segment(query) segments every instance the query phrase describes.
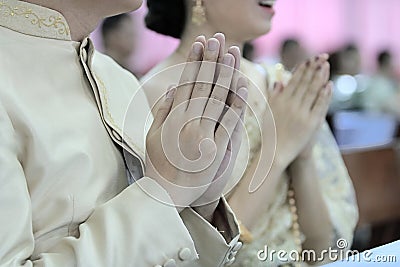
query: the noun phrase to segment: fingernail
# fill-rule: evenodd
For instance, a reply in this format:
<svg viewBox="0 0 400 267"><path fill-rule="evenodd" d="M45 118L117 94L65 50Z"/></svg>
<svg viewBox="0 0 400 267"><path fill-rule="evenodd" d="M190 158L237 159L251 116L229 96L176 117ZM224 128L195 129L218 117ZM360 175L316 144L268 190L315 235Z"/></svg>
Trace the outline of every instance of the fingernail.
<svg viewBox="0 0 400 267"><path fill-rule="evenodd" d="M237 95L238 93L239 97L243 100L246 100L248 95L248 91L247 88L243 87L239 89Z"/></svg>
<svg viewBox="0 0 400 267"><path fill-rule="evenodd" d="M223 64L228 65L230 65L228 66L232 65L232 56L230 54L226 54L225 56L224 54L223 60Z"/></svg>
<svg viewBox="0 0 400 267"><path fill-rule="evenodd" d="M307 67L310 66L310 60L307 60L306 64L305 64Z"/></svg>
<svg viewBox="0 0 400 267"><path fill-rule="evenodd" d="M207 43L208 50L212 51L216 51L219 47L219 42L218 40L214 38L210 38Z"/></svg>
<svg viewBox="0 0 400 267"><path fill-rule="evenodd" d="M322 66L320 65L319 64L316 70L319 71L321 70Z"/></svg>
<svg viewBox="0 0 400 267"><path fill-rule="evenodd" d="M220 36L224 38L225 38L225 35L224 34L219 32L219 33L214 34L214 37L216 37Z"/></svg>
<svg viewBox="0 0 400 267"><path fill-rule="evenodd" d="M201 43L197 42L196 41L193 45L193 51L196 55L200 55L203 49L203 45Z"/></svg>

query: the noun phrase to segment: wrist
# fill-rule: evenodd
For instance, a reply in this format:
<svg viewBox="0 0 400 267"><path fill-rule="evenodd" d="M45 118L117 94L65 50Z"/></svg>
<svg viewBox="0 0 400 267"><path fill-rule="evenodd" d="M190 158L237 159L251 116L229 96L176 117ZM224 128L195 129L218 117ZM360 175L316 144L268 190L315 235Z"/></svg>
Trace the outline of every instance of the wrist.
<svg viewBox="0 0 400 267"><path fill-rule="evenodd" d="M293 161L290 165L291 166L301 166L308 163L313 161L312 152L312 147L308 148L307 148L300 153Z"/></svg>
<svg viewBox="0 0 400 267"><path fill-rule="evenodd" d="M285 171L288 167L290 164L290 160L287 159L283 157L276 155L275 156L272 164L271 171L272 172L276 172L281 173Z"/></svg>

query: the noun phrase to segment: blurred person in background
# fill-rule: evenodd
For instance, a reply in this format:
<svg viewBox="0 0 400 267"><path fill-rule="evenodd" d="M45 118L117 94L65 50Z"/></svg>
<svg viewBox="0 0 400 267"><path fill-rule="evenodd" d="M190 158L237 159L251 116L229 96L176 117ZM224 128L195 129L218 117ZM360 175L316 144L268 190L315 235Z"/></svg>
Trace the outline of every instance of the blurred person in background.
<svg viewBox="0 0 400 267"><path fill-rule="evenodd" d="M101 32L103 40L104 52L106 54L115 60L119 65L133 73L133 71L130 62L131 57L135 50L136 45L135 36L135 31L133 19L129 13L122 14L107 18L104 20L101 26ZM138 77L136 72L134 76Z"/></svg>
<svg viewBox="0 0 400 267"><path fill-rule="evenodd" d="M361 56L358 47L354 44L350 43L333 53L331 69L331 78L334 83L334 89L331 104L328 113L333 116L337 112L345 110L362 110L362 94L367 89L368 77L361 72Z"/></svg>
<svg viewBox="0 0 400 267"><path fill-rule="evenodd" d="M378 53L376 59L377 71L371 78L369 82L368 87L363 96L363 106L365 110L372 112L378 112L391 114L397 117L398 120L400 120L400 94L399 85L396 80L394 67L392 55L389 51L385 50Z"/></svg>
<svg viewBox="0 0 400 267"><path fill-rule="evenodd" d="M254 45L250 42L246 42L243 46L242 50L242 54L243 58L247 60L252 61L254 60Z"/></svg>
<svg viewBox="0 0 400 267"><path fill-rule="evenodd" d="M358 47L354 44L351 43L347 45L341 50L340 57L339 74L343 75L347 74L348 75L355 76L361 73L361 58L360 53Z"/></svg>
<svg viewBox="0 0 400 267"><path fill-rule="evenodd" d="M358 216L353 186L334 139L326 124L321 126L329 104L331 85L327 82L329 74L329 66L326 55L321 55L301 65L292 78L290 73L272 69L267 71L255 63L242 59L240 69L250 80L248 107L245 118L249 144L249 161L246 156L240 153L236 166L239 170L244 167L246 173L237 172L240 181L229 195L229 201L241 222L241 239L245 244L240 253L236 255L237 261L233 266L286 266L287 263L279 262L276 258L263 261L257 259L257 253L267 245L269 249L300 252L304 249L313 249L318 253L329 247L334 247L339 238L345 238L350 245ZM235 45L242 47L245 42L261 36L270 31L275 1L209 0L175 0L171 1L159 0L147 0L149 11L146 17L147 27L159 33L181 39L180 45L173 54L157 66L141 80L150 104L157 106L157 101L164 92L163 85L176 83L179 79L178 64L182 63L194 38L202 33L207 37L221 38L216 32L225 33L227 46ZM267 144L273 143L274 138L271 134L272 116L275 120L277 138L276 153L272 160L263 156L271 151ZM250 179L261 180L268 174L268 178L255 192L249 193ZM297 266L306 266L305 262L291 262ZM239 49L232 49L230 53L237 54ZM322 105L316 109L315 100ZM268 98L270 110L264 97ZM225 12L228 6L231 12Z"/></svg>
<svg viewBox="0 0 400 267"><path fill-rule="evenodd" d="M288 38L283 41L281 45L280 52L280 56L281 62L286 70L291 71L293 71L295 67L307 59L307 54L305 50L300 44L298 40L294 38Z"/></svg>

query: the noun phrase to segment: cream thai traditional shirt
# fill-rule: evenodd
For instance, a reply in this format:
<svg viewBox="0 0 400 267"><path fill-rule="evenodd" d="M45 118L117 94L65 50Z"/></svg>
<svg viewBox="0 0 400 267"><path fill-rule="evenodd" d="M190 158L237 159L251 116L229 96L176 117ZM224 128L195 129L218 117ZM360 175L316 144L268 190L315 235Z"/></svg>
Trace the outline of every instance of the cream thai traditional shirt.
<svg viewBox="0 0 400 267"><path fill-rule="evenodd" d="M227 243L217 229L189 208L179 214L174 207L162 203L172 201L165 190L152 179L145 177L128 187L125 163L120 149L127 151L127 162L135 176L143 169L145 133L151 118L146 99L134 77L109 58L95 51L90 40L86 39L80 43L72 41L68 25L63 16L56 11L17 0L0 0L0 232L0 266L87 267L206 266L213 267L233 263L235 251L240 248L237 224L233 214L223 199L218 209L229 223L232 239Z"/></svg>

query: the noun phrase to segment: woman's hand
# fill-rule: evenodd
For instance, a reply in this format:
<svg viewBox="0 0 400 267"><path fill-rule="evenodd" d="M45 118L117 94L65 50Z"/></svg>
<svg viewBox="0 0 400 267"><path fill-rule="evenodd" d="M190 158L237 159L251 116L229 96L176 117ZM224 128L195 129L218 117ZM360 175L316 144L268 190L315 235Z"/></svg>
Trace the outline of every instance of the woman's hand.
<svg viewBox="0 0 400 267"><path fill-rule="evenodd" d="M177 88L169 90L163 103L157 113L147 136L146 171L146 176L154 179L167 190L176 206L181 207L191 206L196 200L196 206L205 204L219 199L221 195L219 188L225 186L225 176L219 174L221 169L226 169L225 174L230 170L225 168L227 155L234 161L234 156L241 140L236 130L241 122L240 117L244 110L247 93L247 84L233 82L235 62L236 58L231 54L224 54L222 58L223 66L217 71L217 62L221 47L218 39L212 38L207 41L205 46L199 41L195 42ZM226 109L226 104L229 90L237 93L232 102ZM217 85L213 85L215 76Z"/></svg>
<svg viewBox="0 0 400 267"><path fill-rule="evenodd" d="M274 118L276 127L277 141L276 153L274 163L284 170L301 152L306 150L308 144L312 144L312 139L324 120L329 106L332 90L332 83L328 82L329 76L329 63L327 62L328 56L324 54L302 64L294 73L292 78L285 87L280 83L276 83L269 102ZM268 137L268 134L263 135Z"/></svg>

